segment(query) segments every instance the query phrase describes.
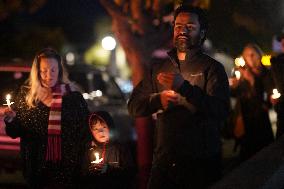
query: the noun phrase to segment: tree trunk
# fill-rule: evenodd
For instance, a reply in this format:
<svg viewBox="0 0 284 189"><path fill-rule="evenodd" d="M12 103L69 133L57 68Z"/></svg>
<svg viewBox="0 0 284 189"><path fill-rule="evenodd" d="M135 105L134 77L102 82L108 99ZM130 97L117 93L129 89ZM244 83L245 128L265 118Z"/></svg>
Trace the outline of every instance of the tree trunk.
<svg viewBox="0 0 284 189"><path fill-rule="evenodd" d="M153 50L165 45L169 41L171 34L168 23L164 25L161 19L158 25L153 24L153 20L155 19L156 11L159 11L159 1L148 1L144 7L143 1L139 0L127 1L117 0L113 1L109 0L99 0L112 18L112 29L115 35L125 52L127 60L132 71L132 80L134 87L142 80L152 57ZM135 119L135 127L137 135L137 161L138 169L137 188L142 189L146 189L147 187L148 180L151 167L153 150L153 123L151 117L141 117ZM144 13L146 8L149 13Z"/></svg>
<svg viewBox="0 0 284 189"><path fill-rule="evenodd" d="M139 117L141 118L136 118L135 122L135 126L137 134L137 163L138 167L137 184L138 184L137 188L140 189L146 189L147 187L148 180L150 175L150 171L152 162L153 150L153 123L151 117Z"/></svg>

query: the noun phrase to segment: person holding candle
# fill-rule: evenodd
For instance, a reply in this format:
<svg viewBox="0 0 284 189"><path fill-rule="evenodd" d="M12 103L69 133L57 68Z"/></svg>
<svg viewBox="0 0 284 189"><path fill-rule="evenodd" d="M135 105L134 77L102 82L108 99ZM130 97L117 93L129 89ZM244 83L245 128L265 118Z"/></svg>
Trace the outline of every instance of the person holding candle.
<svg viewBox="0 0 284 189"><path fill-rule="evenodd" d="M284 134L284 76L283 78L284 72L284 31L283 31L278 35L277 36L277 41L280 43L281 47L281 51L277 56L273 56L271 59L271 70L275 85L275 90L277 90L280 95L279 98L273 98L271 99L274 106L274 108L277 114L277 121L276 125L277 127L276 138L278 138Z"/></svg>
<svg viewBox="0 0 284 189"><path fill-rule="evenodd" d="M203 10L196 7L182 5L176 9L174 14L173 33L173 40L174 48L168 52L168 58L163 62L151 65L151 69L134 89L130 97L128 104L128 109L130 114L135 117L139 117L156 115L155 136L155 146L150 179L148 186L151 189L174 188L207 188L221 177L222 162L221 159L221 141L220 130L228 114L229 108L229 88L227 75L222 64L213 59L204 53L202 49L202 45L206 38L208 26L207 19Z"/></svg>
<svg viewBox="0 0 284 189"><path fill-rule="evenodd" d="M6 133L13 138L21 137L21 149L20 153L23 164L23 171L24 177L31 188L71 188L75 186L79 174L81 147L81 143L86 133L86 129L88 125L88 112L87 104L74 84L70 82L64 69L60 55L53 48L46 48L37 53L34 59L29 79L27 85L23 86L18 94L14 104L10 107L6 108L5 113Z"/></svg>
<svg viewBox="0 0 284 189"><path fill-rule="evenodd" d="M271 106L270 101L270 96L272 95L273 87L273 82L270 71L261 63L262 53L261 49L255 44L250 43L245 46L243 50L242 55L245 61L245 66L239 68L241 75L240 79L234 78L230 78L231 82L230 81L231 95L237 99L236 105L233 113L235 114L235 121L234 134L238 144L240 145L240 161L246 160L264 147L273 142L274 138L270 121L268 111Z"/></svg>
<svg viewBox="0 0 284 189"><path fill-rule="evenodd" d="M114 122L111 116L108 112L104 111L98 111L91 114L89 118L89 135L86 139L84 156L82 164L82 177L81 181L83 188L114 189L123 189L132 188L134 183L132 183L134 172L134 164L129 150L124 146L116 141L116 132Z"/></svg>

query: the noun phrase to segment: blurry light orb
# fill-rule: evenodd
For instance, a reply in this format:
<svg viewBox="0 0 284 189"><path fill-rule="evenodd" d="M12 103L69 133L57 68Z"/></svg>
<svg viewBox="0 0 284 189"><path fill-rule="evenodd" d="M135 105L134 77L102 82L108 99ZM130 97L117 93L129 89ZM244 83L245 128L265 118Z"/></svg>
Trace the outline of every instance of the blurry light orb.
<svg viewBox="0 0 284 189"><path fill-rule="evenodd" d="M74 61L75 57L74 53L70 52L69 51L66 55L66 60L69 61Z"/></svg>
<svg viewBox="0 0 284 189"><path fill-rule="evenodd" d="M116 42L114 38L110 36L106 36L108 37L104 37L102 40L102 47L106 50L113 50L116 46Z"/></svg>
<svg viewBox="0 0 284 189"><path fill-rule="evenodd" d="M83 93L83 98L85 99L89 99L89 94L87 93Z"/></svg>
<svg viewBox="0 0 284 189"><path fill-rule="evenodd" d="M23 76L24 75L20 72L15 72L14 75L14 79L21 79Z"/></svg>
<svg viewBox="0 0 284 189"><path fill-rule="evenodd" d="M93 77L93 73L88 73L87 76L88 81L89 80L93 80L94 76Z"/></svg>
<svg viewBox="0 0 284 189"><path fill-rule="evenodd" d="M241 66L241 67L245 66L245 61L243 57L242 56L235 59L235 64L238 68L239 67Z"/></svg>
<svg viewBox="0 0 284 189"><path fill-rule="evenodd" d="M271 66L271 61L270 63L271 57L271 55L264 55L263 57L262 55L261 61L264 66Z"/></svg>
<svg viewBox="0 0 284 189"><path fill-rule="evenodd" d="M103 94L101 90L96 90L96 95L97 97L101 97Z"/></svg>
<svg viewBox="0 0 284 189"><path fill-rule="evenodd" d="M69 51L66 55L66 61L68 65L74 65L75 61L75 57L74 53L70 52Z"/></svg>
<svg viewBox="0 0 284 189"><path fill-rule="evenodd" d="M90 95L92 98L101 97L103 93L101 92L103 91L97 90L96 91L92 91L90 94Z"/></svg>

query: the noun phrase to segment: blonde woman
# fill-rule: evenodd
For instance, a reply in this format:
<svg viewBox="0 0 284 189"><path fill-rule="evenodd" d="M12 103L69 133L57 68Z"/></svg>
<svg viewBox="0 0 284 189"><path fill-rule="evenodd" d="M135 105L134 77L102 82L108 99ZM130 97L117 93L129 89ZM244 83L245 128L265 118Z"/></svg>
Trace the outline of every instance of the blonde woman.
<svg viewBox="0 0 284 189"><path fill-rule="evenodd" d="M88 111L87 105L82 96L76 89L76 88L68 79L63 67L60 55L54 49L48 48L39 52L36 56L33 63L28 84L27 86L23 86L15 103L10 110L8 107L5 112L6 134L13 138L21 137L21 157L23 161L23 172L24 176L31 188L69 188L74 185L78 176L78 169L80 158L80 142L83 135L85 127L88 127L87 119Z"/></svg>

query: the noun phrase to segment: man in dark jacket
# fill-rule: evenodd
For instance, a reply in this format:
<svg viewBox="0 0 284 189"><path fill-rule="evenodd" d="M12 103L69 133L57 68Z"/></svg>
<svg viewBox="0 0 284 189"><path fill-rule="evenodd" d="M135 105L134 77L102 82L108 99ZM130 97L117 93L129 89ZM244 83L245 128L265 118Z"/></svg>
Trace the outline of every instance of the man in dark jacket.
<svg viewBox="0 0 284 189"><path fill-rule="evenodd" d="M168 54L170 59L163 63L153 65L151 71L134 89L129 101L128 106L130 114L136 117L156 114L156 140L153 163L149 184L149 188L205 188L220 178L221 172L221 147L220 134L219 130L227 116L229 108L229 92L228 79L223 66L218 62L206 55L202 53L201 46L206 38L207 26L207 21L202 9L186 6L181 6L175 11L174 24L174 33L173 40L175 47Z"/></svg>

